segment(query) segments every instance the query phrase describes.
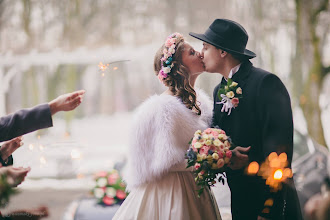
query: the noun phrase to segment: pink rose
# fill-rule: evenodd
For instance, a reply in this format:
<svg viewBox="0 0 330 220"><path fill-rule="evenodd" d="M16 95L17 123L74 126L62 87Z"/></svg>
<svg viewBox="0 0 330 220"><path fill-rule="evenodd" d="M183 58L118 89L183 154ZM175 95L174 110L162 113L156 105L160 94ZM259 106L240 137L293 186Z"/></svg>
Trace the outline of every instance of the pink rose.
<svg viewBox="0 0 330 220"><path fill-rule="evenodd" d="M205 145L200 149L199 153L201 154L208 155L208 152L210 148L210 147Z"/></svg>
<svg viewBox="0 0 330 220"><path fill-rule="evenodd" d="M211 134L212 133L212 129L211 128L207 128L205 131L206 134Z"/></svg>
<svg viewBox="0 0 330 220"><path fill-rule="evenodd" d="M203 170L198 174L203 175L205 174L205 171Z"/></svg>
<svg viewBox="0 0 330 220"><path fill-rule="evenodd" d="M158 79L161 81L163 81L164 77L160 74L158 74Z"/></svg>
<svg viewBox="0 0 330 220"><path fill-rule="evenodd" d="M166 48L167 47L171 47L172 43L173 45L171 38L168 38L165 43Z"/></svg>
<svg viewBox="0 0 330 220"><path fill-rule="evenodd" d="M200 163L196 163L194 166L194 167L197 171L201 166Z"/></svg>
<svg viewBox="0 0 330 220"><path fill-rule="evenodd" d="M107 176L107 172L103 171L101 171L97 173L96 176L97 178L102 177L106 177Z"/></svg>
<svg viewBox="0 0 330 220"><path fill-rule="evenodd" d="M198 141L195 139L193 139L192 144L193 145Z"/></svg>
<svg viewBox="0 0 330 220"><path fill-rule="evenodd" d="M212 135L216 138L218 138L219 133L216 131L212 131Z"/></svg>
<svg viewBox="0 0 330 220"><path fill-rule="evenodd" d="M171 38L171 43L174 44L175 44L176 40L175 38Z"/></svg>
<svg viewBox="0 0 330 220"><path fill-rule="evenodd" d="M116 173L112 173L114 174L109 175L108 179L108 183L111 185L115 184L119 178L119 175Z"/></svg>
<svg viewBox="0 0 330 220"><path fill-rule="evenodd" d="M227 158L231 158L232 156L232 150L231 152L230 150L226 152L226 156Z"/></svg>
<svg viewBox="0 0 330 220"><path fill-rule="evenodd" d="M223 159L219 159L217 163L217 167L220 168L222 168L224 165L224 160Z"/></svg>
<svg viewBox="0 0 330 220"><path fill-rule="evenodd" d="M219 158L223 158L224 157L224 153L225 152L221 151L219 153L218 151Z"/></svg>
<svg viewBox="0 0 330 220"><path fill-rule="evenodd" d="M117 190L116 195L117 198L121 200L125 199L126 197L126 193L122 190Z"/></svg>
<svg viewBox="0 0 330 220"><path fill-rule="evenodd" d="M239 99L237 98L233 98L231 101L234 106L237 107L239 103Z"/></svg>
<svg viewBox="0 0 330 220"><path fill-rule="evenodd" d="M197 147L196 149L193 145L192 148L194 152L198 152Z"/></svg>
<svg viewBox="0 0 330 220"><path fill-rule="evenodd" d="M214 151L212 152L216 151L217 148L215 147L217 146L211 145L209 150Z"/></svg>
<svg viewBox="0 0 330 220"><path fill-rule="evenodd" d="M226 134L225 131L221 130L220 129L220 134Z"/></svg>
<svg viewBox="0 0 330 220"><path fill-rule="evenodd" d="M114 199L107 196L104 196L103 201L104 204L108 205L112 205L114 203Z"/></svg>

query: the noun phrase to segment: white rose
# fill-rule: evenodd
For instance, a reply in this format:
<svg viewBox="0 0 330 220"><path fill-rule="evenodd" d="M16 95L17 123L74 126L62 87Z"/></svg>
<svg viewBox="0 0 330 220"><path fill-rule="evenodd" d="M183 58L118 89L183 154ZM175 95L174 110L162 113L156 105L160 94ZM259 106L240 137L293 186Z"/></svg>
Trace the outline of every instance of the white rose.
<svg viewBox="0 0 330 220"><path fill-rule="evenodd" d="M213 141L213 144L216 146L220 146L221 143L220 140L217 139Z"/></svg>
<svg viewBox="0 0 330 220"><path fill-rule="evenodd" d="M100 187L105 187L107 184L107 179L105 178L99 178L97 181L97 185Z"/></svg>
<svg viewBox="0 0 330 220"><path fill-rule="evenodd" d="M114 188L110 187L109 186L106 190L106 192L107 196L112 197L114 197L116 194L116 190Z"/></svg>
<svg viewBox="0 0 330 220"><path fill-rule="evenodd" d="M104 196L104 192L103 189L99 188L95 188L94 191L94 196L99 199L103 197Z"/></svg>
<svg viewBox="0 0 330 220"><path fill-rule="evenodd" d="M172 48L169 48L168 52L172 54L176 53L175 52L175 51L174 47L170 47Z"/></svg>
<svg viewBox="0 0 330 220"><path fill-rule="evenodd" d="M194 146L197 150L198 149L202 147L201 143L197 142L194 144Z"/></svg>

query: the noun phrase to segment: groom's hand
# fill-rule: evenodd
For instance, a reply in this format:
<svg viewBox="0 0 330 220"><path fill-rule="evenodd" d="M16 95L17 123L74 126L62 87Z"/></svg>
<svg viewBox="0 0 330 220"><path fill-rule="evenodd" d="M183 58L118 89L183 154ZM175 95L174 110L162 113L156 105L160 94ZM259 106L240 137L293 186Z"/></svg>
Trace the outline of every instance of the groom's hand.
<svg viewBox="0 0 330 220"><path fill-rule="evenodd" d="M233 155L231 159L230 163L228 167L232 169L233 170L237 170L247 166L249 163L249 158L247 154L249 151L251 147L251 146L247 148L239 147L239 146L232 150L232 155Z"/></svg>
<svg viewBox="0 0 330 220"><path fill-rule="evenodd" d="M79 90L81 91L76 91L71 93L65 94L58 97L50 102L49 103L50 108L52 116L53 115L60 111L69 111L73 110L78 107L81 103L82 102L85 91L83 90Z"/></svg>

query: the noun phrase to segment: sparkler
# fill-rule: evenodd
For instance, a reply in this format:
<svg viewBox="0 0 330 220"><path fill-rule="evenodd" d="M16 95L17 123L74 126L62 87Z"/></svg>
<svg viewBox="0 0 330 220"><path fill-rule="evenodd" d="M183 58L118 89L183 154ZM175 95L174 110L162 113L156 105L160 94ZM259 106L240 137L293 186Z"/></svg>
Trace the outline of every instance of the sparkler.
<svg viewBox="0 0 330 220"><path fill-rule="evenodd" d="M98 65L100 71L102 72L101 75L103 78L105 75L105 71L109 68L110 64L112 64L116 63L130 61L128 60L117 60L119 61L114 61L109 63L103 64L101 61ZM118 70L118 67L116 66L114 67L113 68L114 71Z"/></svg>

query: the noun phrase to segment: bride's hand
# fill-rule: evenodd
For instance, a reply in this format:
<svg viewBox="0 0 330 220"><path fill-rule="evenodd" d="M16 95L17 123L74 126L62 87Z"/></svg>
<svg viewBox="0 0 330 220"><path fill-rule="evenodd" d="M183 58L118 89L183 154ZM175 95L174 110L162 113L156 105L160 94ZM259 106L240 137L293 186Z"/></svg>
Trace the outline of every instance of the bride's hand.
<svg viewBox="0 0 330 220"><path fill-rule="evenodd" d="M249 151L251 147L246 148L240 147L239 146L232 150L232 157L228 166L230 168L233 170L237 170L247 166L249 163L249 159L248 155L246 155Z"/></svg>

